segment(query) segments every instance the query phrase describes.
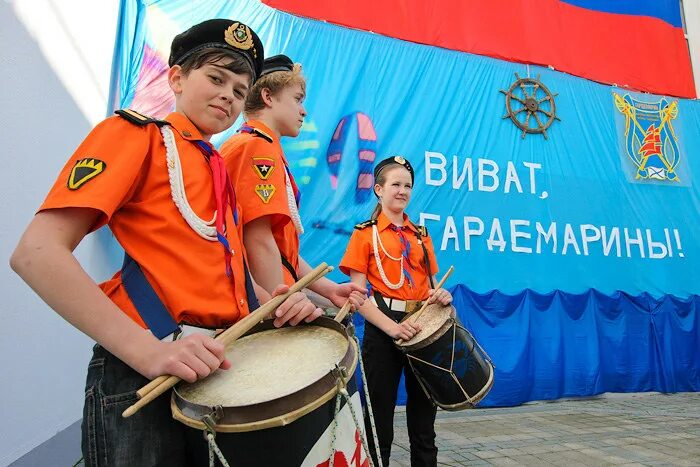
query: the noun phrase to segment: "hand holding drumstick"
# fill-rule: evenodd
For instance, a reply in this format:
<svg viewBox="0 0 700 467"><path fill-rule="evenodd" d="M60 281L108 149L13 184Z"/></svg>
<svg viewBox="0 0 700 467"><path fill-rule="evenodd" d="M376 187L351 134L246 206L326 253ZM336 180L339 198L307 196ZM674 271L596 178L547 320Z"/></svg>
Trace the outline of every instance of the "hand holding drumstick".
<svg viewBox="0 0 700 467"><path fill-rule="evenodd" d="M217 336L215 340L226 347L247 332L259 322L281 306L288 298L308 285L333 270L326 263L322 263L290 287L287 292L276 296L256 310ZM137 394L140 398L137 402L125 410L122 415L126 418L132 415L153 400L177 384L181 379L176 376L169 376L165 375L155 379L139 390ZM286 316L288 312L275 313L275 323L279 320L285 321L290 320L291 316ZM299 304L295 302L288 307L287 311L291 310Z"/></svg>
<svg viewBox="0 0 700 467"><path fill-rule="evenodd" d="M445 305L450 303L452 299L451 294L442 288L447 279L452 273L455 267L451 266L444 275L433 291L432 289L429 299L425 301L421 308L417 312L410 315L403 320L404 323L416 323L419 318L430 303L440 302ZM402 343L404 339L398 339L397 343ZM447 300L446 304L443 300Z"/></svg>

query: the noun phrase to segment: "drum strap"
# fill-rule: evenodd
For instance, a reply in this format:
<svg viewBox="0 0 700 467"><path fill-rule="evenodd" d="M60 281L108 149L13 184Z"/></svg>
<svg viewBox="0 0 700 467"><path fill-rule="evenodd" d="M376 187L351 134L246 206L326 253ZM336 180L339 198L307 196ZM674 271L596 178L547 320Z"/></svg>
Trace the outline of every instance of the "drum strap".
<svg viewBox="0 0 700 467"><path fill-rule="evenodd" d="M138 263L125 252L123 266L121 272L122 283L130 299L141 317L150 330L159 340L181 329L172 317L148 281ZM255 294L246 263L244 261L244 271L246 279L246 293L250 311L259 308L259 303Z"/></svg>
<svg viewBox="0 0 700 467"><path fill-rule="evenodd" d="M421 236L420 232L417 228L414 232L417 238L419 243L421 246L424 253L424 261L426 268L427 273L428 271L428 276L431 287L434 289L435 287L433 279L433 275L431 271L430 263L427 250Z"/></svg>
<svg viewBox="0 0 700 467"><path fill-rule="evenodd" d="M384 299L384 298L378 291L374 290L373 291L373 295L375 298L378 307L383 313L387 314L390 310L389 306Z"/></svg>
<svg viewBox="0 0 700 467"><path fill-rule="evenodd" d="M296 271L292 265L287 259L285 256L280 253L282 265L286 268L291 275L294 281L298 283L299 279L298 275Z"/></svg>

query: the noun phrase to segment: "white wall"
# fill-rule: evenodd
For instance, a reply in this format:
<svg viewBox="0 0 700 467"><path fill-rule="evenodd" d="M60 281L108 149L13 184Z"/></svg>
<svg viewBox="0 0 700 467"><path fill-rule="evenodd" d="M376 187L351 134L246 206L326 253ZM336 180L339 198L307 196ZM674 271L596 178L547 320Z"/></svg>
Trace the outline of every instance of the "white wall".
<svg viewBox="0 0 700 467"><path fill-rule="evenodd" d="M684 15L686 30L686 36L688 40L689 48L694 75L696 91L696 95L700 95L700 0L683 0Z"/></svg>
<svg viewBox="0 0 700 467"><path fill-rule="evenodd" d="M19 0L15 2L0 1L0 137L3 143L0 152L0 261L0 297L0 366L2 373L0 388L0 465L7 465L79 419L81 415L86 363L89 359L92 342L61 319L42 302L9 268L8 259L21 234L66 160L96 121L104 117L118 6L117 0L95 2L69 0L53 1ZM113 271L107 271L106 241L97 241L93 235L84 241L77 252L80 260L97 280L102 280ZM109 232L99 232L99 236L109 236Z"/></svg>

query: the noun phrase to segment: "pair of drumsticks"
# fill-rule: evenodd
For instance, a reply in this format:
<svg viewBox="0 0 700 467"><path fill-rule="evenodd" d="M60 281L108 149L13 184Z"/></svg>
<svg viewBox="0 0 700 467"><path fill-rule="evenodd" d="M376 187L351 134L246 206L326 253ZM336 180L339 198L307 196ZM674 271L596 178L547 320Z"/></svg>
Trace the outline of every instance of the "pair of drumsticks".
<svg viewBox="0 0 700 467"><path fill-rule="evenodd" d="M242 319L218 335L215 339L227 347L251 329L280 306L290 295L301 290L332 271L334 267L321 263L289 288L287 293L276 296ZM164 375L156 378L137 391L138 401L129 407L122 414L123 418L129 417L169 389L175 386L181 379L176 376ZM350 301L347 301L336 315L335 321L340 322L344 319L351 307ZM427 300L419 311L408 318L414 321L421 315L427 306ZM437 286L436 290L441 287L453 270L451 266Z"/></svg>
<svg viewBox="0 0 700 467"><path fill-rule="evenodd" d="M326 263L322 263L315 268L290 287L288 292L274 297L254 311L218 335L215 339L227 347L251 329L275 310L292 294L299 291L329 273L334 268ZM123 418L129 417L159 396L177 384L180 380L178 376L163 375L155 379L137 391L138 401L129 407L122 414Z"/></svg>

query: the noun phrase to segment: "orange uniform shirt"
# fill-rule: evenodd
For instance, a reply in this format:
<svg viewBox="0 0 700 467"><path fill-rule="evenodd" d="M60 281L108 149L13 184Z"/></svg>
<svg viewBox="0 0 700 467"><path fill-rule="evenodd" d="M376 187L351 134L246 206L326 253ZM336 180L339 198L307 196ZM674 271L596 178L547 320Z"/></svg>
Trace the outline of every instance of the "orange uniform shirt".
<svg viewBox="0 0 700 467"><path fill-rule="evenodd" d="M343 258L339 267L342 272L350 276L351 269L365 274L373 290L386 297L402 300L422 300L427 299L430 286L428 271L425 264L423 249L416 234L418 230L404 213L404 235L410 244L409 256L412 267L404 260L404 268L408 270L414 282L412 286L406 276L403 286L398 289L391 289L383 281L376 263L373 242L373 225L369 223L358 224L352 235ZM376 225L380 240L388 254L395 258L400 258L402 254L402 246L399 234L390 228L392 224L384 214L380 213L376 221ZM379 254L381 265L389 282L395 284L399 282L401 271L400 262L387 257L377 241L377 250ZM427 235L420 237L427 251L430 264L430 270L434 276L438 272L438 268L431 238Z"/></svg>
<svg viewBox="0 0 700 467"><path fill-rule="evenodd" d="M273 131L260 121L252 120L244 124L262 133L238 133L227 140L220 148L220 153L224 159L229 175L236 190L242 210L242 221L244 225L263 216L271 216L271 230L281 255L287 260L298 275L299 267L299 237L291 217L286 185L287 170L285 168L287 162L278 139L274 135ZM288 285L294 284L294 280L290 272L282 266L284 282Z"/></svg>
<svg viewBox="0 0 700 467"><path fill-rule="evenodd" d="M173 201L166 162L166 152L159 126L152 123L140 126L114 115L96 126L78 148L63 169L39 211L72 207L94 208L102 213L93 230L107 224L123 248L141 267L147 279L176 322L180 322L209 327L221 327L229 325L248 314L240 227L236 227L229 211L226 220L228 240L233 251L232 264L234 280L226 276L223 247L218 241L208 241L193 231L183 218ZM199 131L183 114L174 113L165 118L171 125L180 159L187 198L195 213L202 219L212 219L215 209L212 174L202 152L190 141L201 139ZM101 284L101 288L116 305L141 326L146 327L128 296L118 271L113 278Z"/></svg>

